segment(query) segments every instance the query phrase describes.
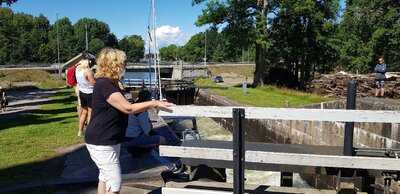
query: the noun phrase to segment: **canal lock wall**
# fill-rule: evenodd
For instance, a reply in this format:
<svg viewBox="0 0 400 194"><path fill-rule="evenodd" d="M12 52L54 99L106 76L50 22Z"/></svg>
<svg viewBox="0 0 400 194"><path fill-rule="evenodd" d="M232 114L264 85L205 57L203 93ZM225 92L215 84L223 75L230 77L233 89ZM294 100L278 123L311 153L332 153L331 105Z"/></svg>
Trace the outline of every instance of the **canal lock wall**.
<svg viewBox="0 0 400 194"><path fill-rule="evenodd" d="M254 142L292 144L324 145L335 146L343 146L344 136L344 127L345 123L341 122L302 121L274 120L252 120L250 119L245 121L246 137L246 141ZM399 135L399 124L395 123L355 123L354 138L355 147L384 148L400 148ZM357 109L362 110L400 110L400 103L393 101L381 101L374 98L361 98L357 100ZM201 105L230 106L243 106L224 97L216 95L206 90L200 90L196 100L196 104ZM319 109L345 109L346 100L338 100L336 101L326 102L302 107L300 108ZM226 129L232 132L233 128L231 119L213 119Z"/></svg>
<svg viewBox="0 0 400 194"><path fill-rule="evenodd" d="M253 142L269 143L290 144L305 144L316 145L343 146L344 136L344 127L345 123L341 122L300 121L272 120L255 120L247 119L244 125L246 141ZM383 148L400 148L399 135L399 124L395 123L355 123L354 134L354 147ZM400 103L393 100L370 98L357 98L356 105L358 110L400 110ZM196 105L221 106L244 106L244 105L234 102L225 97L219 96L212 93L207 90L200 90L195 101ZM300 175L300 180L307 182L309 186L320 189L335 189L336 181L336 176L308 175ZM344 99L335 101L327 102L305 106L300 108L319 109L345 109L346 103ZM233 132L232 119L213 119L223 127L231 132ZM353 181L356 187L362 188L362 182L360 178L354 178ZM392 189L396 192L400 192L400 185L397 183L392 185ZM383 180L377 179L377 184L382 186ZM227 169L228 174L232 176L232 171Z"/></svg>

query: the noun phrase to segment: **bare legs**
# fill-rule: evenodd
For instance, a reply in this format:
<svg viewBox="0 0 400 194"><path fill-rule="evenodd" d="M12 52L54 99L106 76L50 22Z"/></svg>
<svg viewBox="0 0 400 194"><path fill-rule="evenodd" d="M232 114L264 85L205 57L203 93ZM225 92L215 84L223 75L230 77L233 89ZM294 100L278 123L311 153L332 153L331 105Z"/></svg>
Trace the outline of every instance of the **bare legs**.
<svg viewBox="0 0 400 194"><path fill-rule="evenodd" d="M81 107L80 110L81 114L80 112L79 123L79 127L78 136L81 136L83 134L84 130L85 123L88 117L89 117L88 114L89 110L88 112L88 107Z"/></svg>
<svg viewBox="0 0 400 194"><path fill-rule="evenodd" d="M106 183L102 181L99 181L98 186L98 194L106 194Z"/></svg>
<svg viewBox="0 0 400 194"><path fill-rule="evenodd" d="M381 89L376 89L375 92L375 97L384 97L384 88L379 88Z"/></svg>
<svg viewBox="0 0 400 194"><path fill-rule="evenodd" d="M116 192L106 191L106 183L102 181L99 181L98 186L98 194L119 194L119 192Z"/></svg>

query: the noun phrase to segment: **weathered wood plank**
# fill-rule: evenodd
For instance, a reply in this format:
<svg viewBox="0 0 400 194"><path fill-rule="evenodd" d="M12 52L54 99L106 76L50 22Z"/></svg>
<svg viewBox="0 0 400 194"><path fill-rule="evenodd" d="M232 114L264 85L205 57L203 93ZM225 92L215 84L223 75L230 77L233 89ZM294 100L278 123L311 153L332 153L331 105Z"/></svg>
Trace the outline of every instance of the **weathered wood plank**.
<svg viewBox="0 0 400 194"><path fill-rule="evenodd" d="M198 189L194 189L176 188L164 188L166 187L162 188L162 194L232 194L232 192L216 191L210 190Z"/></svg>
<svg viewBox="0 0 400 194"><path fill-rule="evenodd" d="M288 153L253 151L246 151L246 162L273 164L308 166L330 167L339 168L367 169L376 170L393 170L400 171L400 159L364 157L339 156L308 154ZM222 160L233 161L233 151L230 149L202 148L190 147L166 146L160 146L160 155L163 156L174 157L191 158L217 160Z"/></svg>
<svg viewBox="0 0 400 194"><path fill-rule="evenodd" d="M168 112L160 111L159 116L182 117L189 117L187 116L196 117L223 118L232 118L232 108L244 108L245 110L247 119L262 119L285 120L293 120L316 121L361 122L392 123L400 123L400 111L383 111L361 110L356 110L322 109L307 109L285 108L272 108L250 107L236 107L206 106L193 106L191 105L187 106L177 106L171 107L172 111Z"/></svg>
<svg viewBox="0 0 400 194"><path fill-rule="evenodd" d="M247 194L255 193L276 194L280 193L281 194L289 194L287 193L294 194L334 194L338 193L334 190L325 190L309 188L284 187L268 186L268 187L257 185L245 184L246 191L244 192ZM207 182L200 181L182 182L177 182L171 181L167 182L165 187L170 188L194 188L198 189L222 191L233 191L233 183L217 182L211 182L207 181ZM356 194L367 194L360 192ZM188 194L190 193L185 193Z"/></svg>

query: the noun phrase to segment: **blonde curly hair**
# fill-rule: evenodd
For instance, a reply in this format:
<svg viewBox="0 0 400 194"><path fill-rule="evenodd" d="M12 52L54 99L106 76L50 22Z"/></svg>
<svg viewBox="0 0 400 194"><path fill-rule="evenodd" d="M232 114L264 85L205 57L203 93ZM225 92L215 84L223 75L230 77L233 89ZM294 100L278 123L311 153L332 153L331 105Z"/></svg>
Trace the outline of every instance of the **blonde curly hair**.
<svg viewBox="0 0 400 194"><path fill-rule="evenodd" d="M101 77L105 77L114 80L119 80L121 77L120 73L121 74L125 69L126 54L122 51L117 49L109 48L106 48L102 49L98 56L97 61L97 67L95 77L97 78Z"/></svg>

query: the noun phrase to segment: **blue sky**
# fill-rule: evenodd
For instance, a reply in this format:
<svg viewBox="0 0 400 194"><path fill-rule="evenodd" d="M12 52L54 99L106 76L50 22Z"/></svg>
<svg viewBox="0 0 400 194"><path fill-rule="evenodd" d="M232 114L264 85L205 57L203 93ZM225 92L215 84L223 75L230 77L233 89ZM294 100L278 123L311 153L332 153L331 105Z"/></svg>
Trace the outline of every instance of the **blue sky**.
<svg viewBox="0 0 400 194"><path fill-rule="evenodd" d="M81 18L85 17L94 18L105 22L110 26L110 30L120 39L127 35L138 34L146 38L147 34L146 29L147 29L150 6L150 0L84 0L19 0L10 7L17 12L22 12L36 16L43 14L53 23L56 19L57 12L60 18L66 16L74 23ZM191 36L200 31L204 31L204 27L199 28L194 25L197 16L201 14L202 7L198 6L193 7L190 0L157 0L157 24L160 28L158 32L158 36L160 40L160 46L164 46L171 43L183 45ZM344 0L341 0L341 6L344 7Z"/></svg>
<svg viewBox="0 0 400 194"><path fill-rule="evenodd" d="M53 24L56 19L57 12L60 18L66 16L74 23L81 18L85 17L94 18L105 22L110 26L110 30L119 38L129 35L135 34L142 35L145 39L148 22L150 7L150 0L115 0L111 1L101 0L19 0L10 7L17 12L22 12L37 16L41 14L45 15ZM204 27L196 27L194 23L202 8L199 6L192 7L191 0L157 0L157 26L161 27L159 36L165 39L160 40L161 44L175 43L182 44L186 42L188 38L198 32L204 31Z"/></svg>

